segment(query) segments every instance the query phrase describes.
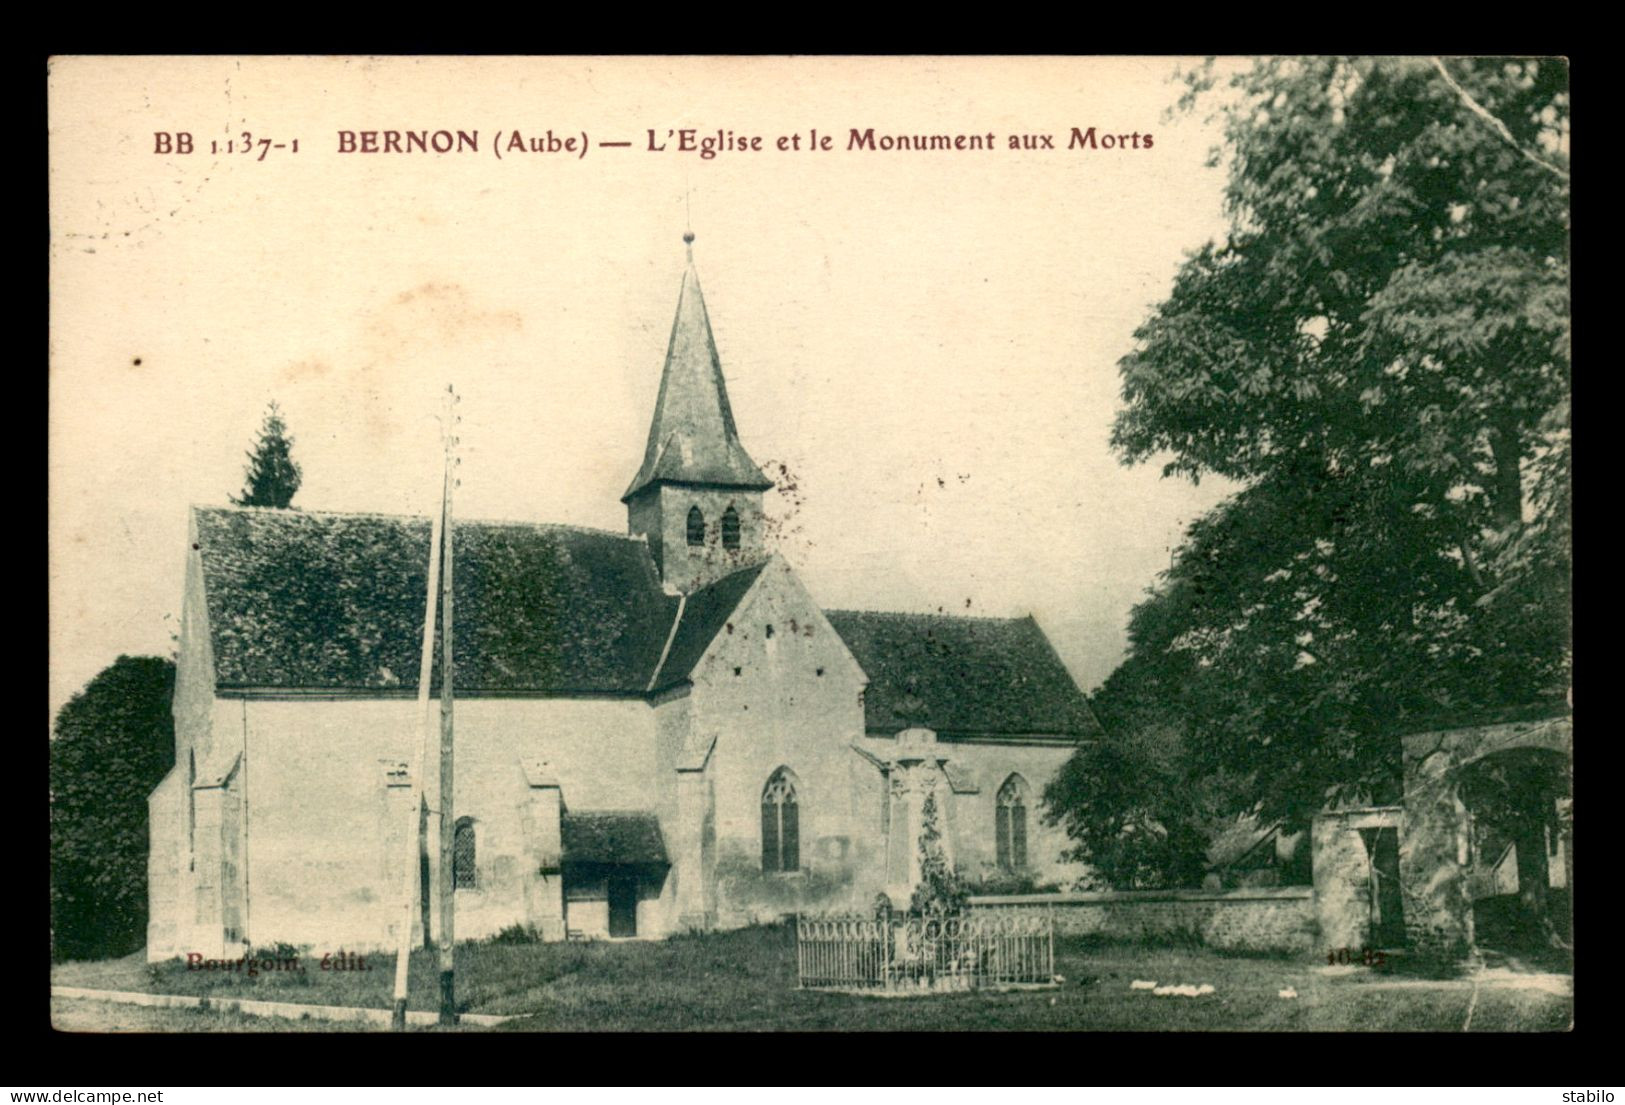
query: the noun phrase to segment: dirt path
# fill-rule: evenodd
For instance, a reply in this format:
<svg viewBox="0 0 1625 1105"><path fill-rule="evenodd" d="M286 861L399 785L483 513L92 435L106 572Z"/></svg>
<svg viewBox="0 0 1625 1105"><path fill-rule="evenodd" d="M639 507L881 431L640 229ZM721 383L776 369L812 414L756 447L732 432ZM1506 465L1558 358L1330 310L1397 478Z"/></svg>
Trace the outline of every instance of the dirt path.
<svg viewBox="0 0 1625 1105"><path fill-rule="evenodd" d="M51 1004L51 1023L58 1031L85 1033L263 1032L344 1031L346 1026L329 1022L310 1022L189 1010L155 1009L105 1002L53 997Z"/></svg>

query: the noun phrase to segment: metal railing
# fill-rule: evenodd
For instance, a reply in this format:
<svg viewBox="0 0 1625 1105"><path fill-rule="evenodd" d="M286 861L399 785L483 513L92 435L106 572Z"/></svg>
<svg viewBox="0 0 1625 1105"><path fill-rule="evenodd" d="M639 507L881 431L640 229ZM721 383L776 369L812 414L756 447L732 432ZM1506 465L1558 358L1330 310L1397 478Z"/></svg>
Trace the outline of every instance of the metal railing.
<svg viewBox="0 0 1625 1105"><path fill-rule="evenodd" d="M1048 912L958 914L897 914L877 916L796 917L798 984L803 988L903 992L1043 985L1055 982L1053 920Z"/></svg>

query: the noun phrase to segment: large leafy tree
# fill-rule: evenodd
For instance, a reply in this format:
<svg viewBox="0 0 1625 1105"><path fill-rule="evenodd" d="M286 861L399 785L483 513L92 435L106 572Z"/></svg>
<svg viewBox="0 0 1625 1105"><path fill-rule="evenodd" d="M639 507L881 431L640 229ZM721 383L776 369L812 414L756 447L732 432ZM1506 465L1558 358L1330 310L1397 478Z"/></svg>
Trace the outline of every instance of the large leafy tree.
<svg viewBox="0 0 1625 1105"><path fill-rule="evenodd" d="M1113 728L1113 738L1083 748L1066 762L1046 788L1046 801L1075 842L1070 857L1089 866L1093 881L1118 890L1200 885L1207 868L1208 846L1217 834L1236 823L1229 814L1228 799L1237 784L1223 771L1204 772L1197 757L1188 753L1180 728L1160 711L1137 712L1133 721Z"/></svg>
<svg viewBox="0 0 1625 1105"><path fill-rule="evenodd" d="M148 795L174 763L171 699L175 665L163 658L121 656L62 707L56 719L50 753L51 884L53 951L55 958L88 958L125 955L143 946L147 919Z"/></svg>
<svg viewBox="0 0 1625 1105"><path fill-rule="evenodd" d="M234 505L242 506L288 508L301 483L302 475L300 467L291 457L292 438L288 435L286 425L276 402L268 405L255 448L247 454L248 462L245 475L245 488L239 496L230 497Z"/></svg>
<svg viewBox="0 0 1625 1105"><path fill-rule="evenodd" d="M1131 617L1129 658L1096 697L1097 710L1128 725L1179 724L1192 764L1232 771L1235 808L1301 822L1328 800L1398 797L1397 734L1439 719L1541 702L1566 686L1569 650L1567 69L1557 60L1316 58L1261 60L1219 88L1210 67L1189 76L1185 108L1213 103L1224 124L1229 234L1192 254L1121 364L1124 400L1112 441L1126 464L1163 458L1165 474L1226 476L1242 490L1192 526L1170 569Z"/></svg>

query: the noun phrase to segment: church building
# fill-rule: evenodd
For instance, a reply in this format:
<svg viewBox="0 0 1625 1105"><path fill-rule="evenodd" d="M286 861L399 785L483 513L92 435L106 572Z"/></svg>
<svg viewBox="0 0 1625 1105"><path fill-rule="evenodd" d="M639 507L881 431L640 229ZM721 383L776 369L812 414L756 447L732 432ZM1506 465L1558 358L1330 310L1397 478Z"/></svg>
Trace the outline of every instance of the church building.
<svg viewBox="0 0 1625 1105"><path fill-rule="evenodd" d="M918 835L930 795L947 857L971 881L999 876L1066 885L1080 872L1062 859L1066 838L1040 816L1042 790L1078 744L1099 734L1084 697L1034 619L824 610L771 543L762 502L774 485L747 453L737 430L691 255L681 288L645 451L625 494L625 534L548 523L457 521L453 527L456 773L454 777L456 937L477 940L520 925L551 939L652 937L822 911L869 910L882 891L901 907L918 877ZM413 795L410 770L424 722L416 698L432 528L427 517L195 506L190 514L179 664L174 699L176 765L150 796L150 961L284 943L323 951L392 949L398 941ZM434 879L438 847L420 856L420 869ZM432 802L437 764L431 754L423 783Z"/></svg>

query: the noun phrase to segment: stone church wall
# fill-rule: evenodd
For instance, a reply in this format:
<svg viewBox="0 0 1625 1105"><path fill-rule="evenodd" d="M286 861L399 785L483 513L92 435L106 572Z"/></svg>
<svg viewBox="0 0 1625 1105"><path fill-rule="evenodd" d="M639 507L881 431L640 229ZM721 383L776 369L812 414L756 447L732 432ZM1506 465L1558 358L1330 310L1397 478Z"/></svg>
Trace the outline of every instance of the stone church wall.
<svg viewBox="0 0 1625 1105"><path fill-rule="evenodd" d="M879 772L850 747L862 732L861 673L844 644L781 560L770 563L693 673L692 711L695 734L717 736L709 768L714 786L718 923L724 927L769 919L799 910L868 905L878 891L882 869L876 850L882 842ZM760 799L770 776L783 766L793 772L798 804L801 872L763 873Z"/></svg>
<svg viewBox="0 0 1625 1105"><path fill-rule="evenodd" d="M195 519L192 519L189 540L192 551L188 555L185 572L185 593L172 710L175 725L176 764L185 778L189 752L195 754L197 764L207 762L213 751L211 720L218 708L214 694L215 678L212 643L208 623L207 605L202 585L202 572Z"/></svg>
<svg viewBox="0 0 1625 1105"><path fill-rule="evenodd" d="M766 529L761 492L664 485L642 491L629 506L629 531L645 537L666 581L678 591L691 592L730 573L766 559ZM740 541L737 549L725 549L722 540L722 517L731 506L740 522ZM705 525L705 541L697 547L687 544L687 517L691 506L700 509Z"/></svg>
<svg viewBox="0 0 1625 1105"><path fill-rule="evenodd" d="M183 876L186 872L185 769L179 765L170 770L148 798L149 847L148 860L149 915L146 948L149 962L183 955L186 941L182 927Z"/></svg>
<svg viewBox="0 0 1625 1105"><path fill-rule="evenodd" d="M255 945L284 940L329 951L392 947L399 922L403 839L397 829L405 789L387 785L388 766L413 757L422 719L415 700L252 700L245 703L246 784L250 821L247 839L247 935ZM458 939L478 939L527 920L526 880L532 865L523 817L531 794L520 760L530 757L549 761L570 809L654 809L653 711L640 700L460 699L457 703L457 814L475 818L477 887L458 891ZM436 744L430 743L429 784L438 766Z"/></svg>
<svg viewBox="0 0 1625 1105"><path fill-rule="evenodd" d="M956 870L970 880L997 877L996 795L1011 774L1018 774L1027 782L1029 802L1026 809L1027 871L1037 885L1054 884L1067 891L1084 872L1082 866L1062 860L1062 852L1071 845L1063 829L1044 825L1042 801L1043 789L1074 751L1074 746L1029 744L1014 742L968 742L942 741L939 736L939 748L961 776L975 782L975 793L954 793L950 817Z"/></svg>

